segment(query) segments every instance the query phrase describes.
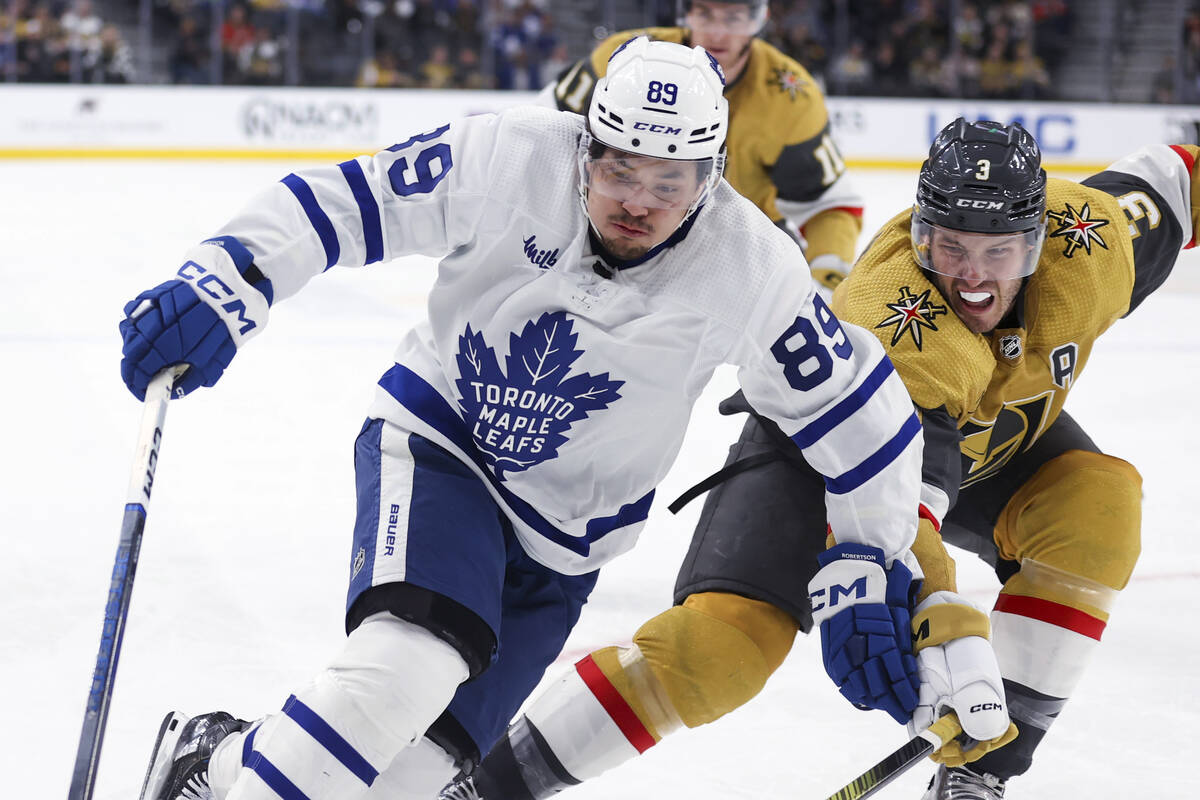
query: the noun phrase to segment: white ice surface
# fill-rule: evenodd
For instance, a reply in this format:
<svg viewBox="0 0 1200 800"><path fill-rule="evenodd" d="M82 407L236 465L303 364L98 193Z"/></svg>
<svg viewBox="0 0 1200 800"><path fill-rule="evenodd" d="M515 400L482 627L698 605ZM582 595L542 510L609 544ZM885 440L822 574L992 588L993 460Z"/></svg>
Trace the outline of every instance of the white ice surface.
<svg viewBox="0 0 1200 800"><path fill-rule="evenodd" d="M226 709L248 719L274 710L339 647L354 505L352 446L377 377L389 366L394 342L419 317L433 270L428 260L411 259L362 271L337 271L317 278L304 294L272 311L271 330L240 354L219 385L171 405L104 748L97 799L135 798L159 720L165 711ZM0 162L0 430L0 537L0 798L60 798L66 794L95 656L140 410L118 379L120 308L139 291L168 278L185 249L214 230L257 189L301 164ZM1144 548L1132 585L1121 596L1094 664L1040 751L1034 769L1008 791L1015 798L1197 797L1195 767L1200 755L1200 545L1197 520L1200 257L1189 251L1171 282L1101 340L1067 407L1105 450L1132 460L1145 477ZM568 793L571 798L824 798L903 741L903 730L880 712L858 713L838 696L820 667L818 642L802 638L761 696L713 726L678 734L625 767ZM627 641L641 621L665 608L700 502L672 518L665 502L719 465L741 422L716 416L715 405L733 383L723 372L698 406L690 434L639 547L607 568L552 677L594 646ZM867 232L911 201L912 173L861 173L868 199ZM988 569L963 553L959 581L976 600L989 605L998 586ZM932 766L925 762L880 795L917 799Z"/></svg>

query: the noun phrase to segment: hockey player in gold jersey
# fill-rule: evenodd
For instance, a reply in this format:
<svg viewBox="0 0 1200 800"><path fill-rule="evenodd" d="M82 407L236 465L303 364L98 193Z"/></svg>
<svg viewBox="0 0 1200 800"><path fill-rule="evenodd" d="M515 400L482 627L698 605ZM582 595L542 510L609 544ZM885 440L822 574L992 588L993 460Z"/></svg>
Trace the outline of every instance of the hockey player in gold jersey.
<svg viewBox="0 0 1200 800"><path fill-rule="evenodd" d="M730 113L725 178L740 193L756 204L772 221L800 239L815 279L830 290L837 285L853 260L861 227L863 202L846 173L844 163L831 134L829 116L821 90L804 67L756 36L768 18L766 0L691 0L685 4L684 27L656 28L615 33L600 43L588 57L572 65L542 94L543 102L556 104L559 109L584 114L597 78L603 75L610 56L623 43L642 33L656 39L702 46L713 55L724 71Z"/></svg>
<svg viewBox="0 0 1200 800"><path fill-rule="evenodd" d="M1117 594L1126 586L1140 552L1141 478L1133 465L1102 451L1062 407L1100 335L1166 280L1181 249L1194 246L1200 225L1200 147L1150 145L1079 183L1045 177L1036 143L1021 126L958 120L940 131L920 172L916 203L882 227L833 296L837 318L875 331L923 417L922 519L914 546L924 577L913 611L914 649L923 688L909 730L921 729L946 710L941 698L971 689L960 685L965 647L932 647L948 638L951 646L990 637L1000 669L1007 710L1018 731L966 751L953 741L934 754L939 765L922 800L1001 800L1011 779L1030 770L1036 750L1095 654ZM674 591L677 606L642 625L630 646L593 652L531 704L468 782L462 781L445 796L501 800L540 799L633 757L679 726L711 721L753 697L788 653L796 631L827 626L802 587L819 585L818 561L827 546L822 482L778 429L736 397L722 405L725 412L749 411L750 417L723 470L700 486L711 489ZM943 540L976 553L994 568L1003 585L988 617L956 594L954 566ZM798 713L796 725L815 724Z"/></svg>

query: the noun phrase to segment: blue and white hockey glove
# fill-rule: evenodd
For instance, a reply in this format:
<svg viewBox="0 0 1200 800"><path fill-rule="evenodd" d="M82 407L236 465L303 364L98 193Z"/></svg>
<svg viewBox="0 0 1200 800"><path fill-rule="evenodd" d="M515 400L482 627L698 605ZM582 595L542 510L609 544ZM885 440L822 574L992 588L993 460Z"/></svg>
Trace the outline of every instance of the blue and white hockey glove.
<svg viewBox="0 0 1200 800"><path fill-rule="evenodd" d="M175 389L185 394L201 386L213 386L236 353L236 346L227 327L214 310L202 302L187 281L175 279L143 292L124 306L125 318L118 325L123 339L121 375L128 388L140 400L144 400L149 381L165 367L179 363L187 364L189 368L177 382Z"/></svg>
<svg viewBox="0 0 1200 800"><path fill-rule="evenodd" d="M175 384L175 391L186 394L200 386L214 386L240 346L263 329L274 292L270 281L255 267L251 253L235 238L224 236L208 240L192 250L174 278L138 295L124 307L125 318L119 325L123 340L121 374L126 386L140 400L144 400L147 385L156 373L173 364L185 364L188 368Z"/></svg>
<svg viewBox="0 0 1200 800"><path fill-rule="evenodd" d="M909 568L897 558L887 569L883 551L878 548L852 543L836 545L818 556L822 567L808 584L814 622L820 629L825 670L845 697L860 708L884 710L901 724L908 723L918 702L917 664L912 652L911 604L917 585Z"/></svg>

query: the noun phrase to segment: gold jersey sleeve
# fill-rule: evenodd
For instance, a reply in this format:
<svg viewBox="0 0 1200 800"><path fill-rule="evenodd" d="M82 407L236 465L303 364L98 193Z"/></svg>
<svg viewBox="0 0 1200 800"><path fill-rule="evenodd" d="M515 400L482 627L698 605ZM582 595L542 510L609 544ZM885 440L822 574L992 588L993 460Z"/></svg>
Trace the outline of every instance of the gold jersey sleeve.
<svg viewBox="0 0 1200 800"><path fill-rule="evenodd" d="M962 437L961 449L970 465L963 475L964 486L986 477L1003 466L1012 455L1030 446L1056 419L1069 392L1085 366L1096 338L1128 309L1134 282L1133 251L1126 216L1112 195L1073 182L1051 179L1047 188L1047 233L1037 271L1029 278L1018 306L1017 324L984 334L973 333L962 324L945 298L918 265L910 247L910 211L897 215L881 229L834 295L833 310L845 320L871 330L880 339L918 406L929 409L945 408L957 421Z"/></svg>

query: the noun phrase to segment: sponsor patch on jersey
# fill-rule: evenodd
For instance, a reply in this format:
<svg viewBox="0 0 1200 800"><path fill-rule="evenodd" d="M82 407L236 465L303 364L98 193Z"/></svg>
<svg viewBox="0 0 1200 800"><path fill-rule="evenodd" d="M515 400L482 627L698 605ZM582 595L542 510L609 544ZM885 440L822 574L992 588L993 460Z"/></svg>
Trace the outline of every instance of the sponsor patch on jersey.
<svg viewBox="0 0 1200 800"><path fill-rule="evenodd" d="M909 286L900 287L900 295L897 301L885 304L892 314L875 326L876 330L895 325L890 345L895 348L907 331L918 350L922 350L923 340L922 329L938 330L934 320L939 316L946 314L948 309L945 305L935 303L930 300L932 289L927 289L918 295L912 293Z"/></svg>
<svg viewBox="0 0 1200 800"><path fill-rule="evenodd" d="M1098 229L1109 224L1109 220L1091 217L1090 204L1086 203L1077 211L1067 202L1065 211L1047 211L1047 215L1058 227L1050 233L1052 238L1065 238L1064 255L1070 259L1081 246L1089 256L1092 250L1092 244L1098 244L1101 248L1108 249L1106 244Z"/></svg>
<svg viewBox="0 0 1200 800"><path fill-rule="evenodd" d="M575 347L578 336L564 311L545 313L509 336L509 351L503 368L482 334L473 331L469 324L460 339L456 360L461 378L455 380L459 406L476 444L497 477L504 481L506 472L520 472L558 455L559 448L566 443L572 425L618 400L624 381L610 379L609 374L570 373L570 366L585 352Z"/></svg>
<svg viewBox="0 0 1200 800"><path fill-rule="evenodd" d="M556 264L560 252L558 248L539 248L536 239L536 235L532 234L523 240L523 250L530 263L542 269L548 269Z"/></svg>
<svg viewBox="0 0 1200 800"><path fill-rule="evenodd" d="M782 91L788 94L792 100L795 100L801 89L806 83L795 71L784 68L778 68L773 70L773 74L772 79L775 85Z"/></svg>

